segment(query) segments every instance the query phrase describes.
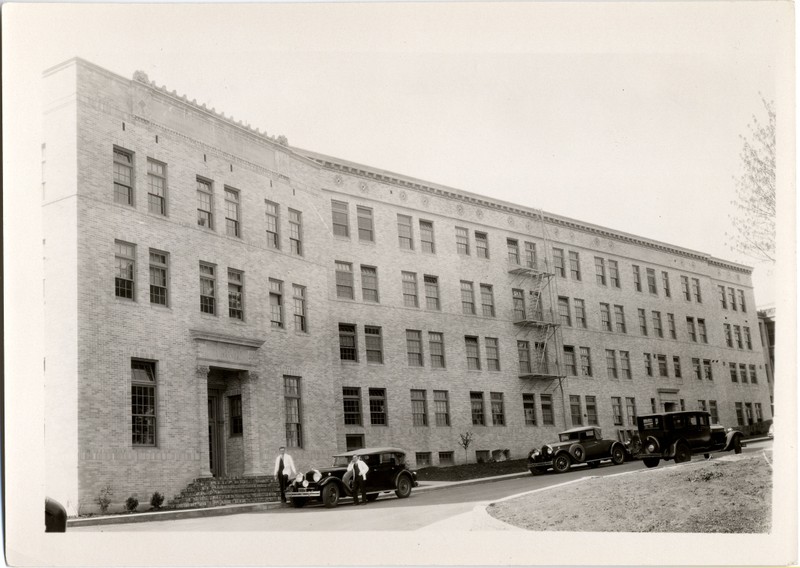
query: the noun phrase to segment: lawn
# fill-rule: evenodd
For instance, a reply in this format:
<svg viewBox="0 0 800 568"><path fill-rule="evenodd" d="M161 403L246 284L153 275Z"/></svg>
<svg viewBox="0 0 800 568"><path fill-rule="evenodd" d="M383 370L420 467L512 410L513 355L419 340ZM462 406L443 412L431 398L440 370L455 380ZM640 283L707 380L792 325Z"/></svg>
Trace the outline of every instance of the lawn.
<svg viewBox="0 0 800 568"><path fill-rule="evenodd" d="M442 467L428 467L417 470L417 480L422 481L461 481L485 477L527 472L526 459L493 462L473 463Z"/></svg>
<svg viewBox="0 0 800 568"><path fill-rule="evenodd" d="M613 477L594 478L574 484L529 494L518 498L490 505L487 510L493 517L524 529L536 531L589 531L700 533L764 533L770 531L772 490L772 470L765 453L752 457L729 459L701 460L675 466L660 465L657 469L637 471Z"/></svg>

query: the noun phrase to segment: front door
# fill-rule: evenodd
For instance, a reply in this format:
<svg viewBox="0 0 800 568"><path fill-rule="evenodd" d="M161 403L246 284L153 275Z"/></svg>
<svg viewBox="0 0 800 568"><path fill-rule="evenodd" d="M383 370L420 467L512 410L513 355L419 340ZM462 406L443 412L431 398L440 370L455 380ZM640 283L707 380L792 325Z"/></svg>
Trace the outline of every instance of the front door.
<svg viewBox="0 0 800 568"><path fill-rule="evenodd" d="M211 472L214 477L219 477L224 475L224 454L222 446L223 433L224 429L223 419L220 407L221 396L210 391L208 398L208 435L210 467Z"/></svg>

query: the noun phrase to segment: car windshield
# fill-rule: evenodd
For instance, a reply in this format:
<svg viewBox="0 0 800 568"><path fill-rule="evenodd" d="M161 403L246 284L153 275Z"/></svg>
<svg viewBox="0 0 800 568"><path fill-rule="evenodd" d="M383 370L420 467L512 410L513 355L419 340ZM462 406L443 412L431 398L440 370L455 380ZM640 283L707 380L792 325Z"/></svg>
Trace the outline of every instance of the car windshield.
<svg viewBox="0 0 800 568"><path fill-rule="evenodd" d="M334 456L334 461L333 466L336 467L342 467L347 466L351 459L350 457L346 456Z"/></svg>
<svg viewBox="0 0 800 568"><path fill-rule="evenodd" d="M566 442L574 440L579 440L580 432L564 432L559 434L559 442Z"/></svg>

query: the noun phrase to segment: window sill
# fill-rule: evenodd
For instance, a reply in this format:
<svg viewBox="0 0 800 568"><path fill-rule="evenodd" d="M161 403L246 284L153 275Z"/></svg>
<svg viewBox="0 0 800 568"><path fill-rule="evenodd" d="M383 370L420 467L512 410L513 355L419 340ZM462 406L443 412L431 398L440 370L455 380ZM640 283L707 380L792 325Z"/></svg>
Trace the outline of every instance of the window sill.
<svg viewBox="0 0 800 568"><path fill-rule="evenodd" d="M202 319L206 319L210 321L217 321L219 317L219 316L215 314L211 314L204 312L200 312L200 315Z"/></svg>
<svg viewBox="0 0 800 568"><path fill-rule="evenodd" d="M360 363L358 361L354 361L342 360L340 358L340 364L346 366L358 366Z"/></svg>
<svg viewBox="0 0 800 568"><path fill-rule="evenodd" d="M346 242L351 242L352 240L350 236L336 235L335 233L333 236L334 240L336 240Z"/></svg>

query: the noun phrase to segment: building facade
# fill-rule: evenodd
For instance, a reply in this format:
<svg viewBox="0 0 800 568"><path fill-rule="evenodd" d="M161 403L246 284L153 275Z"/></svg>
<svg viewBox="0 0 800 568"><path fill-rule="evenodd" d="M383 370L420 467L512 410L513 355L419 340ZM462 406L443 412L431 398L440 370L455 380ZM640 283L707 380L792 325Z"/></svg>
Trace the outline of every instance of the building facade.
<svg viewBox="0 0 800 568"><path fill-rule="evenodd" d="M45 139L42 148L43 182L47 490L73 513L94 511L100 490L109 485L117 496L174 495L196 477L269 475L276 448L285 444L300 468L327 462L331 454L355 447L388 445L404 447L416 467L489 459L498 449L517 459L569 426L599 424L606 435L624 439L635 427L635 415L654 411L704 408L723 424L751 424L771 419L770 394L748 267L664 243L292 147L151 82L140 72L131 81L78 58L45 71ZM457 442L469 430L475 439L466 453Z"/></svg>

